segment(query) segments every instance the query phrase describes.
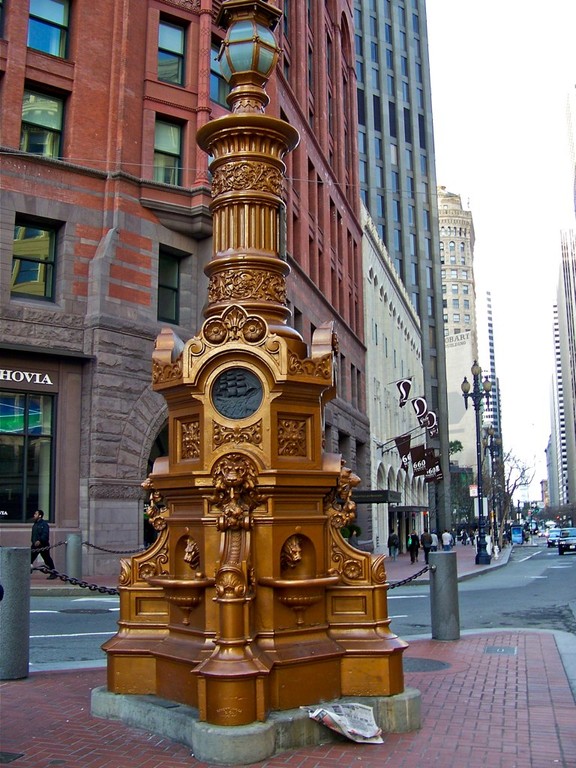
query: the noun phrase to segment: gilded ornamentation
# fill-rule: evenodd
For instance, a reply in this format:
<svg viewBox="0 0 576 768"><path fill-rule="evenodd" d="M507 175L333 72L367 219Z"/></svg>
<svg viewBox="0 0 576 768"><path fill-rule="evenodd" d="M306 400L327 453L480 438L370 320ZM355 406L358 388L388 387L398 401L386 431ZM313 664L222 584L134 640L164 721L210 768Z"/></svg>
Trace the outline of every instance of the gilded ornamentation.
<svg viewBox="0 0 576 768"><path fill-rule="evenodd" d="M165 549L155 557L148 560L138 565L138 577L140 581L145 581L149 578L161 575L168 575L169 572L167 567L168 561L168 554L166 549Z"/></svg>
<svg viewBox="0 0 576 768"><path fill-rule="evenodd" d="M152 378L153 384L159 384L166 383L173 381L182 377L182 357L179 357L175 362L164 365L153 359L152 368Z"/></svg>
<svg viewBox="0 0 576 768"><path fill-rule="evenodd" d="M340 475L336 487L324 498L324 511L329 516L332 527L339 529L349 524L355 517L356 504L352 499L352 491L361 481L359 477L349 468L344 466L344 460L342 460Z"/></svg>
<svg viewBox="0 0 576 768"><path fill-rule="evenodd" d="M200 552L199 547L197 543L193 538L189 536L186 544L184 557L184 561L187 562L191 569L195 570L199 567L200 563Z"/></svg>
<svg viewBox="0 0 576 768"><path fill-rule="evenodd" d="M205 343L203 338L198 337L193 337L188 344L188 349L191 356L200 356L204 351L206 347Z"/></svg>
<svg viewBox="0 0 576 768"><path fill-rule="evenodd" d="M290 418L283 417L278 419L277 431L278 443L278 454L281 456L307 456L306 419Z"/></svg>
<svg viewBox="0 0 576 768"><path fill-rule="evenodd" d="M216 448L228 443L249 443L258 446L262 444L262 421L260 419L255 423L244 427L230 428L213 421L213 447Z"/></svg>
<svg viewBox="0 0 576 768"><path fill-rule="evenodd" d="M217 597L221 599L240 598L244 597L246 593L247 587L241 571L236 568L225 566L219 569L216 577L215 588Z"/></svg>
<svg viewBox="0 0 576 768"><path fill-rule="evenodd" d="M378 555L373 558L371 562L371 566L372 582L374 583L383 584L387 582L387 577L385 567L385 555Z"/></svg>
<svg viewBox="0 0 576 768"><path fill-rule="evenodd" d="M349 553L342 550L337 541L333 541L331 547L331 560L334 565L334 569L344 577L347 582L365 580L365 573L364 564L366 557L366 553L359 553L359 558L350 557Z"/></svg>
<svg viewBox="0 0 576 768"><path fill-rule="evenodd" d="M288 369L290 374L295 375L305 375L312 376L330 381L332 378L332 367L333 356L329 354L317 359L306 358L302 359L292 352L290 352L288 358Z"/></svg>
<svg viewBox="0 0 576 768"><path fill-rule="evenodd" d="M295 568L302 558L302 541L300 535L294 534L287 539L282 548L280 558L280 564L282 569L291 568Z"/></svg>
<svg viewBox="0 0 576 768"><path fill-rule="evenodd" d="M147 511L149 521L156 531L161 531L166 528L166 517L169 513L168 509L165 505L162 496L158 491L154 489L150 476L140 485L147 490L150 490L149 501L149 505Z"/></svg>
<svg viewBox="0 0 576 768"><path fill-rule="evenodd" d="M200 455L200 428L199 419L195 419L189 422L181 422L181 455L182 459L197 459Z"/></svg>
<svg viewBox="0 0 576 768"><path fill-rule="evenodd" d="M223 167L215 171L212 183L212 196L215 197L223 193L235 191L258 190L281 196L283 192L283 181L281 171L263 162L241 160L233 163L229 162Z"/></svg>
<svg viewBox="0 0 576 768"><path fill-rule="evenodd" d="M342 569L342 573L347 579L352 580L356 580L362 578L363 574L363 571L361 563L355 560L349 559L344 562Z"/></svg>
<svg viewBox="0 0 576 768"><path fill-rule="evenodd" d="M131 574L131 561L126 559L121 559L120 563L119 586L127 586L131 585L132 581Z"/></svg>
<svg viewBox="0 0 576 768"><path fill-rule="evenodd" d="M247 343L256 344L263 340L267 333L267 325L261 317L249 315L240 307L232 306L224 312L221 317L208 320L204 325L203 332L207 341L216 346L231 340L243 340Z"/></svg>
<svg viewBox="0 0 576 768"><path fill-rule="evenodd" d="M257 468L249 458L239 453L232 453L224 456L215 464L213 471L214 493L210 499L215 509L222 513L218 518L217 526L220 531L244 529L249 530L252 524L251 512L263 500L257 489Z"/></svg>
<svg viewBox="0 0 576 768"><path fill-rule="evenodd" d="M220 271L211 277L208 291L210 303L221 301L243 301L256 299L262 301L279 303L285 305L287 300L285 278L275 272L263 269L241 270L238 266Z"/></svg>

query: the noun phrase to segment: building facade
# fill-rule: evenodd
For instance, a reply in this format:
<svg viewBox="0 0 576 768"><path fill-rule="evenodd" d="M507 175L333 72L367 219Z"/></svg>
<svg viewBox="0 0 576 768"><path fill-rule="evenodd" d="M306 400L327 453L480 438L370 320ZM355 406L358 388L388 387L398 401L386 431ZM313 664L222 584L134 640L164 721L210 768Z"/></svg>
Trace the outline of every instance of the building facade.
<svg viewBox="0 0 576 768"><path fill-rule="evenodd" d="M422 531L428 524L428 495L424 475L415 475L413 463L408 460L403 462L395 438L407 438L410 446L425 444L426 428L420 428L410 398L423 394L424 383L420 322L406 290L398 276L368 212L363 207L364 225L363 255L364 259L365 333L367 341L366 375L367 381L367 407L371 428L371 488L399 493L399 501L395 503L373 503L372 510L374 548L378 552L387 552L386 544L392 528L399 534L403 547L411 530ZM409 381L408 399L403 398L398 383Z"/></svg>
<svg viewBox="0 0 576 768"><path fill-rule="evenodd" d="M429 500L431 514L439 527L447 527L450 515L448 413L444 340L432 109L425 0L381 0L354 0L355 55L358 86L358 140L361 196L421 322L425 396L430 409L438 413L439 435L430 440L430 445L440 456L445 480L430 487Z"/></svg>
<svg viewBox="0 0 576 768"><path fill-rule="evenodd" d="M194 141L197 130L210 119L227 111L227 86L216 63L222 33L215 24L220 3L212 0L104 0L96 6L86 1L2 5L0 52L1 239L0 246L0 536L3 545L28 545L32 512L40 506L51 523L53 544L77 532L86 543L84 573L117 572L118 554L142 546L143 484L154 459L166 451L166 404L151 388L151 357L156 337L165 325L186 340L200 329L207 282L203 269L211 255L210 179L207 158ZM326 410L326 449L340 452L361 477L369 477L368 422L365 409L361 228L358 194L352 11L347 2L312 3L284 3L286 13L278 31L284 56L270 84L270 113L284 117L300 131L302 141L289 160L284 251L292 269L288 290L295 326L307 342L319 324L332 320L340 341L339 396ZM64 564L62 547L54 552L57 568Z"/></svg>

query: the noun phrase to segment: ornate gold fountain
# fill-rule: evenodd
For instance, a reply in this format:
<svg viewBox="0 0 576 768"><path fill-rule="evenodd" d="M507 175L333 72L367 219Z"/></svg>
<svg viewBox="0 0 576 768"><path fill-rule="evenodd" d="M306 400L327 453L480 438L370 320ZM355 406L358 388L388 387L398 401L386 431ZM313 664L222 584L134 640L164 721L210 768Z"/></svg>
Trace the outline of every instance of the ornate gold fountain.
<svg viewBox="0 0 576 768"><path fill-rule="evenodd" d="M355 516L351 492L359 480L337 455L323 451L323 409L334 394L334 357L338 344L330 323L315 332L310 351L289 323L285 280L290 268L280 254L280 218L285 168L282 157L297 145L298 133L284 121L263 114L268 101L264 87L278 57L273 31L281 14L264 0L229 0L222 5L219 20L228 32L220 55L232 89L229 98L232 114L208 123L198 132L198 144L212 156L214 254L206 270L209 282L205 321L199 333L184 344L169 328L161 331L153 355L153 387L166 398L169 415L169 455L157 460L145 486L150 493L150 520L160 534L153 547L123 563L120 587L121 603L119 633L104 646L108 657L108 691L153 694L197 707L201 721L233 727L263 720L272 712L347 696L387 696L404 691L402 654L407 645L389 630L385 560L350 547L339 531Z"/></svg>

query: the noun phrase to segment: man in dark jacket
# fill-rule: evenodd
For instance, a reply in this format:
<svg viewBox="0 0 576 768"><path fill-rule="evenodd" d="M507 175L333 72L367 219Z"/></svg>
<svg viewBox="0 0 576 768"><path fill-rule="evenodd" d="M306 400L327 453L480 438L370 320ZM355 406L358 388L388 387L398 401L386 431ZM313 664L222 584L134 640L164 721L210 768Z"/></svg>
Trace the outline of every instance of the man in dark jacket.
<svg viewBox="0 0 576 768"><path fill-rule="evenodd" d="M31 563L32 565L35 561L39 553L46 565L50 570L55 571L55 566L50 554L49 550L44 548L49 547L49 524L44 519L44 512L41 510L36 510L33 517L34 522L32 527L31 540ZM58 578L55 573L51 573L47 578L52 580Z"/></svg>

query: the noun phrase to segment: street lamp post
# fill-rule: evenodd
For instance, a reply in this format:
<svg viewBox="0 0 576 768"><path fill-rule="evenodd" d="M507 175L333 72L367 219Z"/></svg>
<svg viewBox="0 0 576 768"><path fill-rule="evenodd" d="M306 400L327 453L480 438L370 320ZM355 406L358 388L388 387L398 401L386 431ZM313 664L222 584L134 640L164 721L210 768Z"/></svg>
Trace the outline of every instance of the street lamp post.
<svg viewBox="0 0 576 768"><path fill-rule="evenodd" d="M482 459L481 428L481 421L480 416L482 401L485 398L488 405L492 385L487 376L482 382L482 369L475 360L471 370L473 381L472 392L470 383L465 376L461 386L466 409L468 408L468 398L472 399L475 412L476 446L477 460L478 511L479 515L479 531L477 551L475 560L476 564L488 564L492 561L486 547L486 525L483 506Z"/></svg>
<svg viewBox="0 0 576 768"><path fill-rule="evenodd" d="M496 432L492 426L486 427L486 437L484 442L485 448L485 452L488 451L490 459L491 495L491 509L492 531L493 542L496 543L498 532L497 496L495 486L495 466L499 456L499 447L501 444L501 439L496 436Z"/></svg>

